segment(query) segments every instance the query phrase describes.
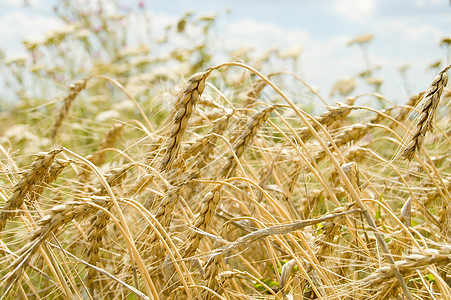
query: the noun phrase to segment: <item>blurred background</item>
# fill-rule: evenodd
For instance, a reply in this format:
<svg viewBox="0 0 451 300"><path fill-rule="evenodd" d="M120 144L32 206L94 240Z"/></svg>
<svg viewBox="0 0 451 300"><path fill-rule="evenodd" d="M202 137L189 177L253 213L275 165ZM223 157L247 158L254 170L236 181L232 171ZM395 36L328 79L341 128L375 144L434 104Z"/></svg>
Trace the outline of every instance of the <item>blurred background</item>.
<svg viewBox="0 0 451 300"><path fill-rule="evenodd" d="M77 56L88 55L107 64L115 51L142 46L150 48L149 55L155 58L179 49L179 62L188 61L193 65L201 60L192 56L205 56L198 69L232 59L253 64L267 73L291 69L332 103L352 94L372 92L380 93L394 103L405 103L410 95L426 89L437 72L450 61L451 9L449 0L364 0L297 1L293 0L263 1L251 0L241 1L158 0L106 1L82 0L63 1L49 0L0 0L0 49L4 67L16 59L34 59L37 67L52 64L43 60L43 53L33 52L33 45L59 43L64 39L73 40L65 46L71 49L57 55L73 55L72 71L68 73L60 72L57 77L63 81L83 73L73 68L80 62L85 71L92 68L86 65L91 60ZM18 96L11 92L2 96L1 101L12 102ZM173 69L183 77L189 76L188 69ZM120 41L115 46L107 44L113 35ZM83 47L74 43L75 39L90 42ZM197 53L182 53L182 49L193 49L197 47ZM48 39L57 32L63 34L58 38ZM4 78L1 84L14 85ZM259 60L268 59L264 64L258 64ZM172 63L164 67L176 67Z"/></svg>

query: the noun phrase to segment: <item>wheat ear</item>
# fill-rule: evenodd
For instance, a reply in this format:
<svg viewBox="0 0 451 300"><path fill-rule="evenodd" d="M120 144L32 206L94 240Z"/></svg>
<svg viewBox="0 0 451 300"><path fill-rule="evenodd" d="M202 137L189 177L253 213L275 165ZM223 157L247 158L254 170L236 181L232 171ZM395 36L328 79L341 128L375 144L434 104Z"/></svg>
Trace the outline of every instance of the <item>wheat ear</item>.
<svg viewBox="0 0 451 300"><path fill-rule="evenodd" d="M444 89L448 82L448 76L446 72L451 68L451 65L449 65L439 73L434 79L431 85L428 90L425 94L425 98L418 121L416 125L416 129L414 133L402 155L403 158L411 161L422 145L425 137L426 133L433 130L433 125L432 125L441 96Z"/></svg>
<svg viewBox="0 0 451 300"><path fill-rule="evenodd" d="M362 138L368 133L371 127L371 123L364 124L356 123L349 126L342 128L339 134L335 135L333 140L337 147L340 147L348 143L348 142L360 140ZM327 150L321 150L314 159L317 163L324 159L327 155ZM328 146L329 149L333 149L332 143L329 143Z"/></svg>
<svg viewBox="0 0 451 300"><path fill-rule="evenodd" d="M53 141L56 137L61 126L62 122L67 115L72 104L75 99L80 92L86 88L87 80L88 82L89 78L85 78L85 79L80 80L71 85L70 88L69 94L65 97L63 106L60 111L58 116L53 126L52 132L51 133L51 137Z"/></svg>
<svg viewBox="0 0 451 300"><path fill-rule="evenodd" d="M31 170L27 171L16 185L15 185L13 194L8 200L0 213L0 233L6 225L7 219L12 217L15 215L15 211L23 204L25 197L35 191L37 186L41 184L44 179L47 175L49 169L56 155L62 151L60 148L46 153L42 153L36 154L37 158L32 167Z"/></svg>
<svg viewBox="0 0 451 300"><path fill-rule="evenodd" d="M50 213L37 222L38 229L32 233L30 240L21 250L19 257L17 257L11 265L12 271L5 276L1 284L6 284L5 290L9 290L16 280L18 280L23 271L28 265L32 257L36 252L41 244L46 240L53 231L74 219L82 219L95 213L98 209L91 204L81 201L74 202L70 202L53 207L50 211ZM107 197L94 197L91 199L94 204L104 207L112 205Z"/></svg>
<svg viewBox="0 0 451 300"><path fill-rule="evenodd" d="M236 168L237 162L235 158L240 159L243 154L245 150L257 133L263 123L268 120L272 111L278 107L276 106L272 106L266 108L263 110L254 114L248 122L246 127L237 140L233 147L233 151L236 154L229 157L228 161L221 171L223 177L233 176L233 174Z"/></svg>
<svg viewBox="0 0 451 300"><path fill-rule="evenodd" d="M270 114L277 106L271 106L253 115L247 124L245 129L238 139L233 148L235 155L230 157L227 163L221 171L221 175L224 177L232 176L236 169L237 164L235 157L238 159L243 155L244 151L258 131L262 124L269 118ZM193 225L197 228L204 230L207 228L211 221L211 219L216 210L218 204L221 197L221 185L216 185L211 192L206 195L202 203L200 212ZM202 238L203 237L194 231L187 240L191 241L185 249L184 252L184 257L191 256L197 248Z"/></svg>
<svg viewBox="0 0 451 300"><path fill-rule="evenodd" d="M112 128L107 131L103 139L99 144L96 152L91 155L87 157L94 165L99 166L105 163L106 155L105 149L109 148L113 148L118 137L121 133L125 124L115 124ZM87 168L82 168L78 176L80 177L80 181L82 184L89 179L90 173Z"/></svg>
<svg viewBox="0 0 451 300"><path fill-rule="evenodd" d="M244 107L249 106L254 103L255 103L258 97L262 91L267 85L267 82L263 81L265 80L258 79L260 80L255 81L252 86L250 90L245 98Z"/></svg>
<svg viewBox="0 0 451 300"><path fill-rule="evenodd" d="M217 135L222 134L228 126L228 122L231 114L220 117L215 121L213 126L209 132L204 136L198 139L191 145L184 150L180 157L182 160L186 160L190 157L197 155L201 152L203 154L207 153L209 154L213 145L215 144L217 139Z"/></svg>
<svg viewBox="0 0 451 300"><path fill-rule="evenodd" d="M171 217L173 211L180 198L181 189L184 185L179 185L181 186L176 186L169 189L165 197L163 197L156 210L155 214L155 218L163 227L167 229L170 225ZM150 246L146 249L146 254L150 256L161 255L162 252L157 242L159 237L155 232L151 232L150 235L145 244Z"/></svg>
<svg viewBox="0 0 451 300"><path fill-rule="evenodd" d="M396 261L395 264L400 272L405 276L409 273L414 271L415 269L428 266L432 264L449 264L451 261L451 246L443 246L443 248L439 250L433 249L428 249L422 250L423 254L413 254L406 256L404 260ZM364 279L363 282L364 285L374 285L395 277L393 269L388 266L386 266L378 269L371 275Z"/></svg>
<svg viewBox="0 0 451 300"><path fill-rule="evenodd" d="M328 127L332 125L335 121L343 119L353 110L353 107L343 103L341 103L337 106L331 107L315 119L322 125ZM310 129L305 127L301 129L299 133L299 137L304 141L308 140L313 135ZM320 130L320 125L315 122L311 126L316 130Z"/></svg>
<svg viewBox="0 0 451 300"><path fill-rule="evenodd" d="M95 266L100 260L100 256L99 251L101 247L105 229L108 224L109 219L109 215L103 211L99 210L91 219L89 223L91 226L88 232L88 236L87 241L89 242L88 257L88 263ZM86 282L91 294L95 295L96 286L94 280L97 272L98 271L90 267L85 278Z"/></svg>
<svg viewBox="0 0 451 300"><path fill-rule="evenodd" d="M108 130L103 139L99 144L99 146L96 152L95 152L90 160L94 165L99 166L105 162L105 161L106 152L101 150L114 147L115 144L118 137L121 133L125 125L125 124L120 123L122 124L115 124L112 128Z"/></svg>
<svg viewBox="0 0 451 300"><path fill-rule="evenodd" d="M171 131L168 138L165 153L160 168L164 171L170 169L172 164L176 159L181 143L182 138L186 131L188 122L197 103L204 90L206 77L211 73L211 69L207 70L207 71L193 75L188 81L182 92L178 95L177 102L174 109L175 110L175 114Z"/></svg>
<svg viewBox="0 0 451 300"><path fill-rule="evenodd" d="M73 162L74 161L69 160L55 159L55 160L49 169L41 184L36 186L34 190L30 199L33 203L33 201L37 201L44 190L45 186L50 184L55 181L62 172L69 164Z"/></svg>
<svg viewBox="0 0 451 300"><path fill-rule="evenodd" d="M209 225L212 217L221 198L221 185L217 184L211 192L207 193L202 202L201 208L198 216L194 222L193 226L201 230L205 230ZM201 241L203 236L194 231L192 231L187 239L188 243L185 247L182 252L183 257L188 257L192 256L198 247Z"/></svg>

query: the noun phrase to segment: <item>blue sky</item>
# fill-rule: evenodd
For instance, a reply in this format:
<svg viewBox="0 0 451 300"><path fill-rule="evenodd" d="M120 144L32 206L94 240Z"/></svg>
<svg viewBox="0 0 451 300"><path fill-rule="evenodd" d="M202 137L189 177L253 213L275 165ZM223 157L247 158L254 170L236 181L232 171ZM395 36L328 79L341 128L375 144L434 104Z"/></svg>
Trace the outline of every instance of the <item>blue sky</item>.
<svg viewBox="0 0 451 300"><path fill-rule="evenodd" d="M368 48L369 54L372 64L381 66L378 76L385 80L383 93L398 103L404 103L407 95L427 88L434 75L434 71L428 71L427 66L438 59L447 60L446 52L438 45L442 37L451 37L451 6L449 0L320 0L313 1L301 0L231 0L227 1L199 0L144 0L147 11L153 17L155 26L164 27L165 22L175 22L186 10L193 10L198 13L217 12L223 18L216 32L224 44L230 47L249 46L259 50L279 46L282 50L298 46L304 48L300 58L302 75L311 85L319 88L328 97L328 90L335 80L355 75L365 67L358 48L346 46L346 43L357 35L368 33L374 34L374 38ZM62 24L52 15L53 0L28 0L29 6L24 8L24 1L16 0L0 0L0 47L8 56L22 52L21 40L25 38L36 38ZM411 65L406 74L409 84L406 92L397 68L405 63ZM138 0L122 1L121 2L137 6ZM225 9L231 9L231 13L226 15Z"/></svg>

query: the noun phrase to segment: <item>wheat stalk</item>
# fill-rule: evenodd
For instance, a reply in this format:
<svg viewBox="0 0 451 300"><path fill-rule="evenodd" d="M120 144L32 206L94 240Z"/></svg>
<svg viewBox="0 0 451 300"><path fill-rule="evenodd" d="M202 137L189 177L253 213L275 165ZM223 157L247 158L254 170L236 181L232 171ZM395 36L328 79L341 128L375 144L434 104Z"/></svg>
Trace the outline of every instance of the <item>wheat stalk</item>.
<svg viewBox="0 0 451 300"><path fill-rule="evenodd" d="M89 227L87 240L89 243L88 252L87 250L88 263L95 266L100 260L99 251L101 247L103 237L105 234L106 227L110 218L107 212L100 210L90 219L91 228ZM119 186L126 177L128 171L132 165L125 165L118 168L112 169L110 174L106 176L106 181L110 187ZM87 285L90 289L91 293L95 293L96 284L93 282L97 272L94 268L89 268L88 272L86 276ZM99 190L94 194L97 196L105 196L107 193L106 189L102 185ZM113 205L108 205L108 210Z"/></svg>

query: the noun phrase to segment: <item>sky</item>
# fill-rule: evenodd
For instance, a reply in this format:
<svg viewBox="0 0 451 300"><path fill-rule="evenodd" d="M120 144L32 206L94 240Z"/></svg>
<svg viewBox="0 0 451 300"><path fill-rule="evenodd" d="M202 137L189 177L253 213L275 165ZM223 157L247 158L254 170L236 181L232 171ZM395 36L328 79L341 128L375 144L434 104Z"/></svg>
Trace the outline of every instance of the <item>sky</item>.
<svg viewBox="0 0 451 300"><path fill-rule="evenodd" d="M438 70L427 70L428 65L439 59L449 64L445 48L439 46L440 39L451 36L451 5L449 0L273 0L143 0L144 6L154 21L155 26L164 27L164 22L175 22L185 11L192 10L199 14L215 12L225 17L215 33L227 47L249 46L260 50L276 47L287 50L294 47L302 47L300 62L300 74L309 84L322 90L325 96L328 96L328 90L336 80L356 75L364 69L365 65L358 47L346 45L350 40L359 35L369 33L373 34L374 38L368 46L368 54L372 65L381 67L376 76L384 78L383 93L396 103L404 103L409 95L427 88ZM57 0L0 0L0 49L8 56L23 53L22 39L36 38L62 25L52 12L52 7ZM407 85L403 84L398 68L409 63L407 74ZM138 0L124 1L129 5L138 5ZM228 8L231 12L226 14Z"/></svg>

